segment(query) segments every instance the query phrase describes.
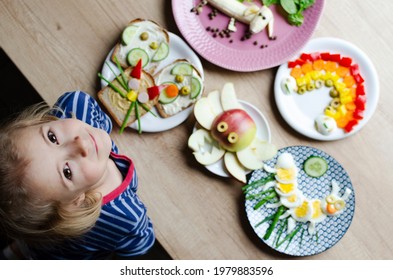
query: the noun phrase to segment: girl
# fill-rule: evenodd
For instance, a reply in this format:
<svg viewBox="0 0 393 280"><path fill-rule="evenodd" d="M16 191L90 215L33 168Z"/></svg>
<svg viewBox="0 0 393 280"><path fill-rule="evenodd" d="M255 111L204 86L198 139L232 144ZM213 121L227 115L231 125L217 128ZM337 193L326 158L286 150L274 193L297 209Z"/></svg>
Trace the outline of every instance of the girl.
<svg viewBox="0 0 393 280"><path fill-rule="evenodd" d="M10 237L18 241L19 247L26 257L34 259L93 259L106 258L115 252L120 258L144 254L153 244L155 239L152 224L146 213L146 208L136 194L138 181L133 162L128 157L118 154L118 150L109 137L112 127L111 121L92 97L82 92L70 92L61 96L51 111L38 110L25 112L14 122L0 129L0 213L0 222L5 233Z"/></svg>

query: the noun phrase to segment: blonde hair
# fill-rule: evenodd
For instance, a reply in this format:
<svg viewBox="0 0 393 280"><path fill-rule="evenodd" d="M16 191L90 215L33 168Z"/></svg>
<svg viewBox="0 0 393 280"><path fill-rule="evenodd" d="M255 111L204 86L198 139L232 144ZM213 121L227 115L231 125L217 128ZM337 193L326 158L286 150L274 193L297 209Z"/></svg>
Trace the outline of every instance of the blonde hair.
<svg viewBox="0 0 393 280"><path fill-rule="evenodd" d="M51 109L42 102L25 110L16 118L12 121L0 127L0 223L6 235L11 238L16 239L21 239L29 243L55 242L70 238L75 238L85 233L92 228L97 220L100 213L102 197L99 193L86 193L86 199L78 206L70 207L70 205L65 205L58 202L45 200L31 192L24 173L29 162L18 149L17 141L18 133L23 129L35 125L46 123L57 120L53 115L55 109Z"/></svg>

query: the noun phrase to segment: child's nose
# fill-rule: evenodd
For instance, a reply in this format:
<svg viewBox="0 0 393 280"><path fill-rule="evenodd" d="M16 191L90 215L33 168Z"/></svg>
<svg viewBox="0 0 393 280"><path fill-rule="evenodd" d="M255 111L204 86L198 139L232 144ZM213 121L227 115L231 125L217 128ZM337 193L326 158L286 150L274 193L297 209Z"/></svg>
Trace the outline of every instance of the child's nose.
<svg viewBox="0 0 393 280"><path fill-rule="evenodd" d="M79 136L76 136L72 144L72 154L75 156L79 156L86 157L88 154L88 144L87 139L84 139Z"/></svg>

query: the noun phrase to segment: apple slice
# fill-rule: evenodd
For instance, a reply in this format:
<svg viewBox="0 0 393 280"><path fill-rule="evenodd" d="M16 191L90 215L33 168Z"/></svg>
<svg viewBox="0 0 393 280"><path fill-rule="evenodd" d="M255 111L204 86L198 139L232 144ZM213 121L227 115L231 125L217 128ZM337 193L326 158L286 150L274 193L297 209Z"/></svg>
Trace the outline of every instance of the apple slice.
<svg viewBox="0 0 393 280"><path fill-rule="evenodd" d="M221 104L224 111L227 111L233 109L244 109L240 103L239 102L237 98L235 90L234 85L233 83L225 83L222 90L221 95Z"/></svg>
<svg viewBox="0 0 393 280"><path fill-rule="evenodd" d="M194 114L198 123L204 128L208 130L210 130L212 124L216 117L211 108L210 103L207 97L202 97L195 103L194 108Z"/></svg>
<svg viewBox="0 0 393 280"><path fill-rule="evenodd" d="M232 176L238 180L243 183L246 183L246 175L248 170L245 169L238 160L235 154L230 152L226 152L224 156L224 163L227 170Z"/></svg>
<svg viewBox="0 0 393 280"><path fill-rule="evenodd" d="M195 157L198 162L204 165L209 165L214 163L221 159L225 152L225 150L221 148L217 142L212 138L209 132L204 129L199 129L190 135L188 142L188 146L194 151L193 153Z"/></svg>
<svg viewBox="0 0 393 280"><path fill-rule="evenodd" d="M238 151L236 154L239 161L244 167L248 169L253 170L259 169L263 167L263 161L273 158L277 154L277 150L276 146L272 144L257 138L254 138L253 142L248 146L242 150Z"/></svg>
<svg viewBox="0 0 393 280"><path fill-rule="evenodd" d="M212 112L217 116L221 114L224 111L221 104L221 95L219 91L217 90L210 92L207 96Z"/></svg>

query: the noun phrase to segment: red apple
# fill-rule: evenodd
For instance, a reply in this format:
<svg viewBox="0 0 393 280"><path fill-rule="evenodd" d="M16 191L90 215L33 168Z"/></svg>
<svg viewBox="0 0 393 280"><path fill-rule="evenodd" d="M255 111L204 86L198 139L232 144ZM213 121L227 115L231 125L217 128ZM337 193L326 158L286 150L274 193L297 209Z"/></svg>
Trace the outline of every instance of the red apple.
<svg viewBox="0 0 393 280"><path fill-rule="evenodd" d="M212 124L211 129L211 133L213 138L225 149L232 152L236 152L241 150L247 147L254 139L256 135L256 125L253 119L249 116L247 112L241 109L233 109L222 112L223 113L216 117Z"/></svg>

